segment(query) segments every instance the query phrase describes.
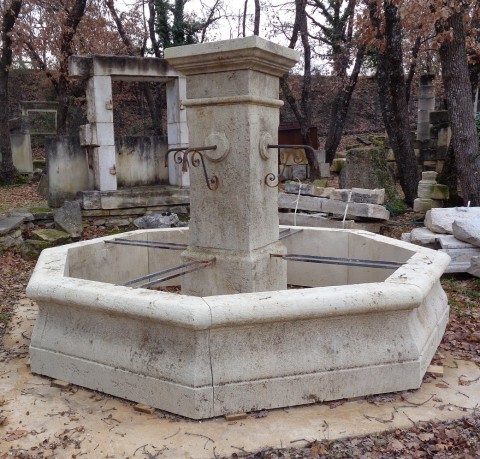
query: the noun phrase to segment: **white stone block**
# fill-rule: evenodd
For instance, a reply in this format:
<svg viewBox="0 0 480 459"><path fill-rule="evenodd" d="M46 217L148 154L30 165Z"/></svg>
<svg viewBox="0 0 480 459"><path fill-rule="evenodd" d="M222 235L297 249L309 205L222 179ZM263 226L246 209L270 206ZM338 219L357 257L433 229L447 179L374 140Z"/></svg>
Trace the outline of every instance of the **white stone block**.
<svg viewBox="0 0 480 459"><path fill-rule="evenodd" d="M93 148L93 160L95 183L95 189L101 191L113 191L117 189L116 166L116 162L115 145L111 146L102 146Z"/></svg>
<svg viewBox="0 0 480 459"><path fill-rule="evenodd" d="M329 178L330 176L330 165L329 163L321 162L319 164L320 173L320 177L323 178Z"/></svg>
<svg viewBox="0 0 480 459"><path fill-rule="evenodd" d="M348 204L348 209L347 216L368 218L380 220L388 220L390 215L389 211L382 206L372 204L360 203L347 203L330 199L307 196L300 196L299 202L297 207L297 199L294 194L279 193L278 198L278 207L281 209L293 209L297 208L305 211L322 212L332 214L342 217Z"/></svg>
<svg viewBox="0 0 480 459"><path fill-rule="evenodd" d="M432 209L426 213L425 220L425 225L432 231L438 233L446 233L453 234L452 224L456 220L466 220L476 218L474 219L480 218L480 207L456 207L454 208L440 208Z"/></svg>
<svg viewBox="0 0 480 459"><path fill-rule="evenodd" d="M448 249L475 249L478 247L476 246L458 239L453 235L440 234L436 233L436 238L441 248Z"/></svg>
<svg viewBox="0 0 480 459"><path fill-rule="evenodd" d="M480 278L480 256L474 256L471 258L471 262L470 266L467 271L470 274L476 277Z"/></svg>
<svg viewBox="0 0 480 459"><path fill-rule="evenodd" d="M12 160L15 167L20 173L29 173L33 172L33 163L31 145L31 139L30 134L20 133L10 133L10 142L12 153ZM1 160L1 154L0 157Z"/></svg>
<svg viewBox="0 0 480 459"><path fill-rule="evenodd" d="M458 249L439 249L439 251L448 254L451 258L451 262L444 272L448 273L467 272L471 265L472 258L480 256L480 248L476 248Z"/></svg>
<svg viewBox="0 0 480 459"><path fill-rule="evenodd" d="M428 228L422 227L412 229L410 234L411 242L424 246L433 246L437 240L438 234L431 231Z"/></svg>
<svg viewBox="0 0 480 459"><path fill-rule="evenodd" d="M478 218L455 220L452 224L452 228L453 234L456 238L460 240L476 246L480 246L480 215Z"/></svg>
<svg viewBox="0 0 480 459"><path fill-rule="evenodd" d="M94 76L88 80L86 93L87 99L87 118L90 123L113 123L112 91L111 80L110 76Z"/></svg>

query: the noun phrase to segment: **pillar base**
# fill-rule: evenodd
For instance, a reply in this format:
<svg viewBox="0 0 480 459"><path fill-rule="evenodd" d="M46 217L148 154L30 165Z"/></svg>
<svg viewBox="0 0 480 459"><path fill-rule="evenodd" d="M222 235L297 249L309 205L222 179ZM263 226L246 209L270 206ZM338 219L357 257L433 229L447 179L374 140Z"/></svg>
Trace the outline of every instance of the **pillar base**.
<svg viewBox="0 0 480 459"><path fill-rule="evenodd" d="M182 279L182 294L196 296L207 296L268 291L283 290L287 289L287 262L281 258L271 256L271 254L286 254L286 247L280 242L276 242L249 252L245 252L197 247L190 247L182 253L182 260L185 262L214 260L210 266L186 275Z"/></svg>

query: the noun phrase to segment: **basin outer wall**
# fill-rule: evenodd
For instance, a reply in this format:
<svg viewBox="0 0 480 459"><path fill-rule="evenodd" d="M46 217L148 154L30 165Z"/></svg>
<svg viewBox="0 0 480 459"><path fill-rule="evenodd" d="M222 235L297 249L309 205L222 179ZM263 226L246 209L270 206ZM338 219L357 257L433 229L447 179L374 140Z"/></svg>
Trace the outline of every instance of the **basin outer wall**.
<svg viewBox="0 0 480 459"><path fill-rule="evenodd" d="M43 251L28 287L27 294L39 304L39 315L35 326L30 349L32 371L192 418L199 419L235 412L299 405L320 401L417 388L443 335L448 318L448 303L438 280L450 261L445 254L369 233L355 231L364 237L393 244L414 253L407 263L392 274L385 282L200 298L117 286L94 281L68 277L67 250L83 245L102 244L104 239L77 243ZM150 231L139 231L131 234L144 234Z"/></svg>

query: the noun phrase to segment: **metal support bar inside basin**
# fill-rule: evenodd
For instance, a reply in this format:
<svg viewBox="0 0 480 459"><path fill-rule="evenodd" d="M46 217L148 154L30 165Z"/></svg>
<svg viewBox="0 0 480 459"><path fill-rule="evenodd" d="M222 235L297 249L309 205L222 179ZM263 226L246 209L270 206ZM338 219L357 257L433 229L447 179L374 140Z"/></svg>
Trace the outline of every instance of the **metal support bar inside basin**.
<svg viewBox="0 0 480 459"><path fill-rule="evenodd" d="M109 240L105 241L105 243L125 245L138 246L144 247L157 248L171 250L184 250L187 248L187 244L182 244L162 242L156 242L144 240L134 240L130 239L116 238L117 239Z"/></svg>
<svg viewBox="0 0 480 459"><path fill-rule="evenodd" d="M196 271L205 267L211 264L214 260L202 262L192 262L186 263L170 268L165 269L154 273L139 277L119 285L125 286L129 286L145 280L148 280L161 275L180 270L184 271L167 276L158 278L152 281L150 281L134 287L132 288L146 288L171 279L182 276L189 273Z"/></svg>
<svg viewBox="0 0 480 459"><path fill-rule="evenodd" d="M392 269L394 270L403 265L405 263L390 261L361 259L349 258L329 257L295 254L273 254L270 256L282 258L288 261L294 261L315 263L343 265L363 267L385 269Z"/></svg>

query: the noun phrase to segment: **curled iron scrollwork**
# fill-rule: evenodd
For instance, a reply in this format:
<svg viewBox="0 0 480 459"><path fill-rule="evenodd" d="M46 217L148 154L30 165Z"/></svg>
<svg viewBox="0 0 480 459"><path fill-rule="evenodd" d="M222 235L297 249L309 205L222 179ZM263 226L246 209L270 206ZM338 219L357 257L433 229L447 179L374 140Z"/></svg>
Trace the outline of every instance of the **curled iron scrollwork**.
<svg viewBox="0 0 480 459"><path fill-rule="evenodd" d="M278 180L277 176L273 173L268 173L265 177L264 181L265 185L266 185L271 188L274 188L278 186Z"/></svg>
<svg viewBox="0 0 480 459"><path fill-rule="evenodd" d="M212 191L217 190L220 182L218 177L215 175L209 176L206 169L203 151L216 150L217 146L215 146L199 147L192 148L188 147L173 148L168 150L165 157L165 167L168 167L168 157L171 152L175 152L174 154L173 161L177 164L182 164L182 171L184 172L188 171L190 165L194 167L199 167L201 164L207 187ZM188 158L190 153L190 159Z"/></svg>

